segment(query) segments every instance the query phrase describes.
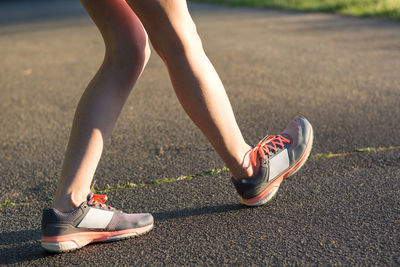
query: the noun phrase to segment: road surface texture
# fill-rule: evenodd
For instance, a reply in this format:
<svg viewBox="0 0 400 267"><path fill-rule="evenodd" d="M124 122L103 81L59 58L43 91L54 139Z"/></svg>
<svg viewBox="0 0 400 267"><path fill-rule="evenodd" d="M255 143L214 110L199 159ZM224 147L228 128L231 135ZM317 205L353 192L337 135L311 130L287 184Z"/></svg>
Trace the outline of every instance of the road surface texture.
<svg viewBox="0 0 400 267"><path fill-rule="evenodd" d="M53 195L75 108L82 92L102 61L104 49L100 34L77 1L58 0L54 1L0 1L0 204L0 264L23 265L247 265L400 265L400 26L398 22L323 14L191 4L190 8L206 51L223 80L242 131L248 143L255 143L266 134L278 134L295 115L302 114L313 124L315 134L314 147L309 161L298 174L283 183L277 197L265 206L250 209L239 204L227 171L218 171L225 166L203 136L182 110L174 94L164 65L154 52L142 77L133 90L119 119L96 173L96 190L113 189L108 194L110 204L129 212L152 212L156 220L154 230L145 236L113 243L90 245L79 251L58 255L44 253L40 247L40 225L41 209L49 205Z"/></svg>

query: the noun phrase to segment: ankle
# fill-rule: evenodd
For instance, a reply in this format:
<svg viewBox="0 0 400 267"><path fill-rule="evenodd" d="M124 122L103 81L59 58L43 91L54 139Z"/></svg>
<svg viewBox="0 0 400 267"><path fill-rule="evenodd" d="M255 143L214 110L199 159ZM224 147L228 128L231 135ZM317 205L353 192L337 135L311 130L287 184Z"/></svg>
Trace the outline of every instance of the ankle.
<svg viewBox="0 0 400 267"><path fill-rule="evenodd" d="M259 168L259 164L257 161L256 167L252 165L250 157L251 148L252 147L248 146L243 150L242 150L240 154L238 154L236 164L230 168L233 178L236 179L250 178L252 177L258 172Z"/></svg>
<svg viewBox="0 0 400 267"><path fill-rule="evenodd" d="M74 210L78 207L85 201L86 201L88 193L76 193L72 192L59 197L55 197L52 204L52 208L54 208L62 212L68 212Z"/></svg>

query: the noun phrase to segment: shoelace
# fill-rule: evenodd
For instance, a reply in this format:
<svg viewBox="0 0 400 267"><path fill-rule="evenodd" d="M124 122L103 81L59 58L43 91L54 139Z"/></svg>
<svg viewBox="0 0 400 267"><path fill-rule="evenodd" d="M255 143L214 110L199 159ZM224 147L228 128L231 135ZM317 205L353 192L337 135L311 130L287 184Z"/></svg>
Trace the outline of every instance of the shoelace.
<svg viewBox="0 0 400 267"><path fill-rule="evenodd" d="M104 204L107 200L107 196L105 195L93 194L91 199L88 202L89 205L94 205L92 206L100 205L101 208L105 208L106 207L110 210L114 210L114 208L105 204Z"/></svg>
<svg viewBox="0 0 400 267"><path fill-rule="evenodd" d="M279 148L284 148L284 143L290 143L290 140L280 135L273 135L267 137L262 140L251 150L250 155L252 165L255 166L257 162L256 160L257 154L258 153L261 157L262 158L266 158L267 155L270 156L274 153L278 151Z"/></svg>

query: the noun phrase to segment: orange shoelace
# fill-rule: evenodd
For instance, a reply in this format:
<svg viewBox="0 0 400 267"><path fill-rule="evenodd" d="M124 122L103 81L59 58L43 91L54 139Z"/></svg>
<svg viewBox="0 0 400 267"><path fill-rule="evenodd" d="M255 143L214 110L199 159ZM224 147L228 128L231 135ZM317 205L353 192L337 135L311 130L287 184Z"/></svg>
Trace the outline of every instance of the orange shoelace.
<svg viewBox="0 0 400 267"><path fill-rule="evenodd" d="M100 205L101 208L107 207L108 209L112 210L115 209L111 207L105 204L104 204L107 200L107 196L105 195L93 194L91 199L88 202L89 205Z"/></svg>
<svg viewBox="0 0 400 267"><path fill-rule="evenodd" d="M262 158L266 158L267 155L270 156L274 153L278 151L279 148L284 148L284 143L290 143L290 140L280 135L274 135L266 137L262 140L251 150L250 154L251 162L253 166L256 166L257 162L257 152L261 157Z"/></svg>

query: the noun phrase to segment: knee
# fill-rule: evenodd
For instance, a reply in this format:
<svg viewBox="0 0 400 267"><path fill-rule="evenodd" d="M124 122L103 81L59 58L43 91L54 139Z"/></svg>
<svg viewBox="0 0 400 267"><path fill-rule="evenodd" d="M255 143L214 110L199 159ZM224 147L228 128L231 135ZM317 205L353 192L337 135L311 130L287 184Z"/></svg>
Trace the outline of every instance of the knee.
<svg viewBox="0 0 400 267"><path fill-rule="evenodd" d="M125 51L129 51L126 53L121 53L125 55L126 59L128 65L131 65L131 67L139 65L145 66L149 60L151 53L151 51L149 43L149 39L146 33L144 31L144 37L140 40L135 39L127 42ZM124 55L119 56L124 57Z"/></svg>
<svg viewBox="0 0 400 267"><path fill-rule="evenodd" d="M131 75L138 72L139 74L143 69L149 60L151 53L148 37L145 31L141 32L143 33L131 35L128 34L119 40L109 45L106 44L106 57L105 61L118 68L121 73L125 73Z"/></svg>

